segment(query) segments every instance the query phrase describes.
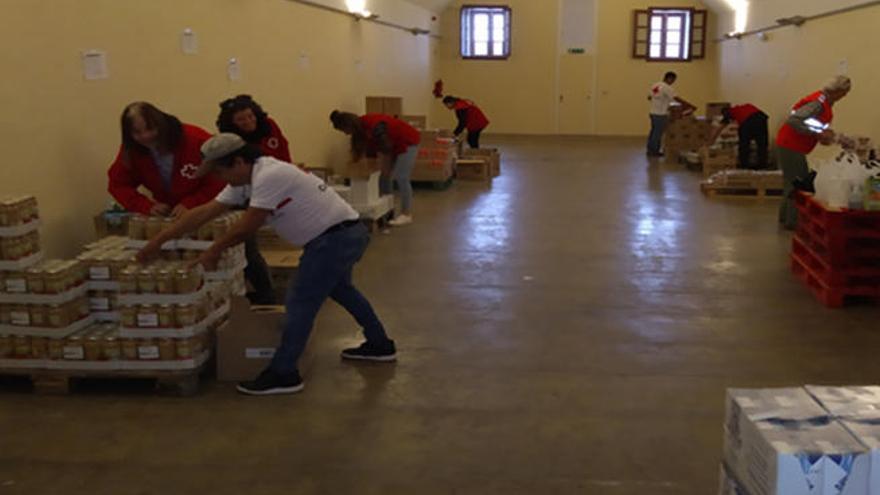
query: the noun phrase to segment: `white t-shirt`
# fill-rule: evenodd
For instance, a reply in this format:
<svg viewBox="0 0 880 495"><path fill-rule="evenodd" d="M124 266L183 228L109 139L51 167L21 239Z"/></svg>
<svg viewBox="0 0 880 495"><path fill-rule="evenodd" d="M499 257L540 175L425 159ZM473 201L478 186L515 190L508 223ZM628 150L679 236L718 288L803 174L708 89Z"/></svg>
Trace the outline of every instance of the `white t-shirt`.
<svg viewBox="0 0 880 495"><path fill-rule="evenodd" d="M651 103L650 113L653 115L667 115L669 111L669 107L676 97L676 93L672 86L662 81L661 81L652 85L649 95Z"/></svg>
<svg viewBox="0 0 880 495"><path fill-rule="evenodd" d="M234 187L228 184L216 197L217 202L232 206L244 205L249 200L249 206L272 211L268 222L282 238L295 245L302 246L315 238L331 227L341 222L358 218L359 214L332 189L316 176L302 171L297 167L271 157L263 156L256 161L253 167L250 185Z"/></svg>

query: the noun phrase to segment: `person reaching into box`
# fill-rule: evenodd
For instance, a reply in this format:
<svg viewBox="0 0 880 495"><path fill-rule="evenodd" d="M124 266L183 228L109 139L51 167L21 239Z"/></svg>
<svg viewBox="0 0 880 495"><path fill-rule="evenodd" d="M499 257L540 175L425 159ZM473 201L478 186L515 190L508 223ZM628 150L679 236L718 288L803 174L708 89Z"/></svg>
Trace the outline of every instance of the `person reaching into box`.
<svg viewBox="0 0 880 495"><path fill-rule="evenodd" d="M293 163L288 142L278 125L250 95L242 94L220 102L221 111L216 123L219 132L234 133L240 136L248 143L258 145L265 155L273 157L285 162Z"/></svg>
<svg viewBox="0 0 880 495"><path fill-rule="evenodd" d="M785 229L794 230L797 224L797 210L794 202L795 182L808 180L809 168L806 155L813 151L817 144L830 145L835 142L835 134L830 128L833 118L833 105L848 94L852 86L850 78L843 76L835 76L821 90L811 94L797 102L777 134L776 142L779 165L783 172L784 185L782 202L780 206L778 219Z"/></svg>
<svg viewBox="0 0 880 495"><path fill-rule="evenodd" d="M471 149L478 149L480 136L483 130L488 126L490 122L480 108L471 101L452 96L447 96L442 99L444 105L449 109L455 111L458 120L458 124L453 134L457 137L467 128L467 141Z"/></svg>
<svg viewBox="0 0 880 495"><path fill-rule="evenodd" d="M722 109L722 125L716 128L709 142L714 143L726 126L735 121L738 125L738 132L739 144L738 150L739 168L744 169L752 169L759 170L768 168L768 115L755 106L749 103L739 105L727 106ZM757 151L757 159L755 164L751 165L751 145L754 141Z"/></svg>
<svg viewBox="0 0 880 495"><path fill-rule="evenodd" d="M292 279L286 300L286 316L281 341L268 368L253 380L240 383L237 388L242 394L267 395L300 392L304 386L296 364L305 349L316 315L327 297L343 306L362 327L366 341L358 347L342 350L343 359L388 362L396 360L395 342L388 337L382 324L368 301L352 284L352 268L362 257L369 242L369 230L358 218L358 213L319 178L287 163L264 155L260 148L231 133L220 133L205 142L201 150L204 157L199 176L211 173L228 184L215 199L186 213L171 226L149 242L138 254L138 260L147 261L156 257L165 241L193 231L237 205L248 204L247 210L222 238L215 240L196 262L210 270L214 270L223 252L248 238L267 222L287 241L305 247L296 276Z"/></svg>
<svg viewBox="0 0 880 495"><path fill-rule="evenodd" d="M197 126L181 123L179 119L146 102L134 102L124 108L121 118L122 142L115 159L108 171L108 192L128 211L146 215L178 217L187 210L209 201L223 188L223 184L214 177L198 177L196 173L201 162L200 147L211 135ZM148 197L137 190L141 185L150 192L152 197Z"/></svg>
<svg viewBox="0 0 880 495"><path fill-rule="evenodd" d="M329 116L334 128L350 136L352 160L356 162L365 157L378 157L382 166L383 179L380 183L380 193L385 194L391 192L391 185L387 178L390 174L396 183L400 192L401 209L399 214L388 223L393 226L400 226L412 223L412 200L413 194L410 179L417 158L420 136L419 131L400 119L380 114L367 114L361 117L351 113L334 110Z"/></svg>
<svg viewBox="0 0 880 495"><path fill-rule="evenodd" d="M663 134L669 121L669 109L673 102L677 102L684 107L684 112L693 111L697 107L677 96L673 86L677 79L677 73L669 71L665 74L663 80L652 85L648 97L651 104L650 113L651 128L647 143L647 154L650 158L663 156L661 150Z"/></svg>

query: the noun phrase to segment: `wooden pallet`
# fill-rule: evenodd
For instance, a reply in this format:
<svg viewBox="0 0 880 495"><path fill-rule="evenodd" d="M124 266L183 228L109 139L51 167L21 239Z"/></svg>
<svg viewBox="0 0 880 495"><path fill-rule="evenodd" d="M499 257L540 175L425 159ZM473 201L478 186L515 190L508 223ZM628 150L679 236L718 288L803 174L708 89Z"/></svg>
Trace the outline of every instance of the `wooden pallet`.
<svg viewBox="0 0 880 495"><path fill-rule="evenodd" d="M754 197L759 198L772 197L781 198L783 193L782 189L760 185L753 185L749 186L743 185L715 185L703 182L701 185L701 190L707 197L724 196Z"/></svg>
<svg viewBox="0 0 880 495"><path fill-rule="evenodd" d="M0 369L0 375L28 377L33 385L33 392L41 394L68 394L76 390L77 382L84 379L111 380L129 379L138 380L151 380L155 382L154 389L167 394L185 397L193 396L198 392L202 374L212 365L214 360L210 359L194 369L169 371L149 370L57 370L26 368L8 368Z"/></svg>

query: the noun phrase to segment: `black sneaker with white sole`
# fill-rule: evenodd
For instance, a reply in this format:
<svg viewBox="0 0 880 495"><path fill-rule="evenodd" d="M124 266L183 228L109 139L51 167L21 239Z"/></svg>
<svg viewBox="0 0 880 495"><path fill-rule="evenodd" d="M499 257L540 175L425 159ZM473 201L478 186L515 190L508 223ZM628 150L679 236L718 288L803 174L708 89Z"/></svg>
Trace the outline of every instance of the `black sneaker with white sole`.
<svg viewBox="0 0 880 495"><path fill-rule="evenodd" d="M359 360L383 362L391 362L396 360L396 348L393 340L389 340L386 344L380 345L374 345L368 342L362 343L359 347L346 349L341 352L341 358L352 360Z"/></svg>
<svg viewBox="0 0 880 495"><path fill-rule="evenodd" d="M267 367L255 380L242 382L237 386L237 390L241 393L251 395L269 395L292 394L302 391L304 387L303 381L296 370L292 374L282 375L275 372Z"/></svg>

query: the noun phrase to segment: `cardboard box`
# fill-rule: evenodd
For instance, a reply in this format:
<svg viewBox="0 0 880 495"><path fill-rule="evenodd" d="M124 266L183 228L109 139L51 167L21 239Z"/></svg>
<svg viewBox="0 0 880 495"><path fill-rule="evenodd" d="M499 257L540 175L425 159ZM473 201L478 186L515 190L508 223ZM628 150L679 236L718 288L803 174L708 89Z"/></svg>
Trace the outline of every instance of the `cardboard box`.
<svg viewBox="0 0 880 495"><path fill-rule="evenodd" d="M871 462L869 450L840 424L832 419L827 412L802 388L753 390L733 389L728 391L726 411L724 447L725 462L750 495L868 495Z"/></svg>
<svg viewBox="0 0 880 495"><path fill-rule="evenodd" d="M379 182L380 172L376 171L365 177L352 177L350 181L349 202L354 205L366 205L375 203L379 198Z"/></svg>
<svg viewBox="0 0 880 495"><path fill-rule="evenodd" d="M403 114L403 101L401 97L373 96L366 96L366 113L374 113L390 115L396 117L397 117Z"/></svg>
<svg viewBox="0 0 880 495"><path fill-rule="evenodd" d="M423 115L401 115L399 118L407 123L413 127L420 130L427 128L427 117Z"/></svg>
<svg viewBox="0 0 880 495"><path fill-rule="evenodd" d="M495 148L481 148L479 149L466 149L462 151L461 156L468 159L483 159L489 161L490 175L492 177L496 177L500 175L501 165L501 156L499 150Z"/></svg>
<svg viewBox="0 0 880 495"><path fill-rule="evenodd" d="M363 158L359 161L350 163L347 166L345 176L351 178L361 178L366 179L376 172L381 170L381 168L379 160L375 158Z"/></svg>
<svg viewBox="0 0 880 495"><path fill-rule="evenodd" d="M275 350L280 341L285 311L283 306L259 306L251 307L244 297L235 297L232 302L232 306L229 323L217 331L217 381L229 382L249 380L254 378L269 365ZM306 373L313 363L313 356L307 347L298 364L300 374Z"/></svg>
<svg viewBox="0 0 880 495"><path fill-rule="evenodd" d="M727 107L731 106L729 102L711 102L706 105L706 110L705 114L706 118L710 120L714 118L722 115L722 110Z"/></svg>

